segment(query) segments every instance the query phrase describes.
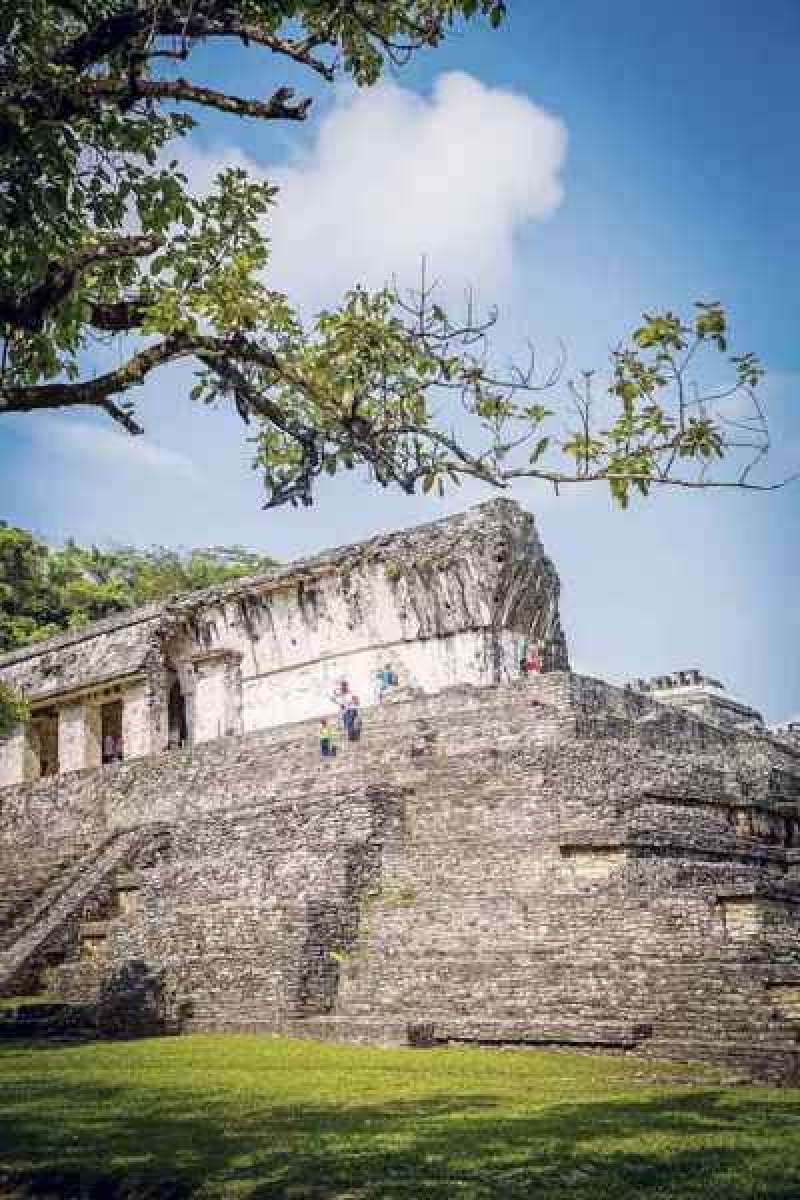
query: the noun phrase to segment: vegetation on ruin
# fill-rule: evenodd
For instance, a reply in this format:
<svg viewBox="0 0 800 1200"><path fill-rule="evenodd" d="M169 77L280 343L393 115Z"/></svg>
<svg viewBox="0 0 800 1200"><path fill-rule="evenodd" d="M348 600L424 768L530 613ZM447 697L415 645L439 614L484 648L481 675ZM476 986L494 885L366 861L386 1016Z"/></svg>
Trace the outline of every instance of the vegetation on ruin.
<svg viewBox="0 0 800 1200"><path fill-rule="evenodd" d="M541 1197L551 1200L633 1200L645 1194L657 1200L721 1197L731 1200L775 1200L800 1193L800 1090L726 1086L714 1074L612 1056L469 1049L389 1051L239 1036L195 1037L52 1048L7 1044L0 1047L0 1175L50 1177L49 1194L77 1194L80 1175L88 1196L91 1181L106 1180L104 1195L153 1196L154 1180L161 1180L159 1195L284 1200L410 1198L482 1200ZM112 1190L114 1179L141 1180L140 1190Z"/></svg>
<svg viewBox="0 0 800 1200"><path fill-rule="evenodd" d="M273 278L270 267L270 212L281 197L239 168L223 171L209 194L194 195L176 157L180 141L212 110L270 123L305 121L312 103L284 81L308 78L315 86L346 77L362 88L377 82L388 63L403 65L468 20L502 26L506 0L72 0L31 0L2 6L0 17L0 217L5 233L0 250L0 411L11 414L92 405L133 435L141 431L133 391L166 364L188 359L198 366L192 397L201 404L230 404L255 431L256 463L263 474L267 505L311 503L319 476L361 467L379 485L440 491L468 476L501 487L523 478L560 484L605 482L620 505L656 485L773 487L759 471L769 447L769 430L757 389L764 372L753 353L730 353L727 313L719 302L698 303L686 316L655 310L611 354L606 379L590 371L571 376L562 357L542 371L535 357L503 371L493 357L489 338L496 315L482 316L470 301L464 313L447 314L425 272L416 291L352 289L336 308L305 320L291 304L291 280ZM280 82L265 99L245 97L199 84L190 77L197 47L233 42L246 46ZM120 365L96 373L91 355L113 339Z"/></svg>
<svg viewBox="0 0 800 1200"><path fill-rule="evenodd" d="M237 546L194 549L184 553L161 546L140 550L128 546L109 549L81 546L71 540L59 548L52 547L28 531L0 521L0 653L148 602L167 600L182 593L265 571L275 563L272 559ZM4 711L3 694L0 690L0 734Z"/></svg>
<svg viewBox="0 0 800 1200"><path fill-rule="evenodd" d="M0 681L0 738L4 737L11 733L17 725L28 720L29 716L29 709L24 697L4 681Z"/></svg>

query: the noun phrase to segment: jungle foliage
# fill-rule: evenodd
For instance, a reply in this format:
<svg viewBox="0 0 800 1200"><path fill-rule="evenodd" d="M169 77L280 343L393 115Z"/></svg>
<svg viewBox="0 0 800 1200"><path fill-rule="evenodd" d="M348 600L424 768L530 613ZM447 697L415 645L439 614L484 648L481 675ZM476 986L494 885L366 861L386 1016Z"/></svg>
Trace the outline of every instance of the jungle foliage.
<svg viewBox="0 0 800 1200"><path fill-rule="evenodd" d="M237 546L194 549L185 553L163 547L140 550L130 547L102 549L95 546L83 547L71 540L58 549L50 546L28 531L0 522L0 653L148 602L167 600L179 594L267 570L275 561Z"/></svg>

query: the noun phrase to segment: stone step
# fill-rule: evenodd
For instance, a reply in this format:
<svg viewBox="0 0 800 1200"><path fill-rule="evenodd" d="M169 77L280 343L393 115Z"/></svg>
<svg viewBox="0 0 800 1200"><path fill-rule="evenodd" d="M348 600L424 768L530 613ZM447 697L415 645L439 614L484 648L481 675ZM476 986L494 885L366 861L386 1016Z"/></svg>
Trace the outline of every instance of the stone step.
<svg viewBox="0 0 800 1200"><path fill-rule="evenodd" d="M560 695L562 675L554 673L534 680L517 683L474 687L467 685L453 687L431 695L424 695L410 689L397 693L382 704L363 704L362 711L366 724L378 729L393 725L398 721L431 721L438 724L452 724L453 719L474 714L481 720L495 712L514 710L532 713L542 710L552 712L563 711L563 701ZM314 731L319 723L319 717L242 735L249 738L263 737L280 740L302 730Z"/></svg>
<svg viewBox="0 0 800 1200"><path fill-rule="evenodd" d="M97 846L88 861L84 860L76 871L65 880L57 878L41 906L32 910L19 925L8 931L6 947L0 955L0 986L6 986L57 931L80 911L89 899L112 878L115 872L151 841L164 838L164 826L159 825L124 831L116 830Z"/></svg>
<svg viewBox="0 0 800 1200"><path fill-rule="evenodd" d="M424 708L426 701L411 697L408 701L363 707L362 712L363 726L362 743L370 741L399 740L407 734L429 730L443 735L458 736L460 730L485 729L496 715L513 724L515 732L536 732L537 726L545 726L559 715L556 709L545 707L543 701L533 708L533 698L526 694L514 704L515 693L509 688L494 687L474 690L478 694L474 697L457 689L428 698L429 709ZM176 757L182 754L209 755L214 747L227 746L233 754L239 747L245 752L265 749L276 756L288 753L303 753L318 741L319 718L255 731L200 744L190 750L168 752ZM487 737L502 736L502 725L487 732ZM455 694L455 701L443 702L442 698Z"/></svg>
<svg viewBox="0 0 800 1200"><path fill-rule="evenodd" d="M521 737L529 736L529 744L533 747L536 730L530 729L521 721L509 720L506 727L499 731L479 720L451 724L441 729L424 729L416 719L404 723L396 722L383 729L373 729L366 723L358 743L349 743L340 733L339 742L340 753L354 752L375 754L377 758L435 757L450 754L474 753L491 747L499 750L503 748L518 749ZM310 765L319 761L318 722L297 737L277 742L269 741L259 747L259 758L265 765L273 763L288 773L306 764ZM545 731L541 744L550 742L549 731ZM199 756L203 749L201 745L193 752Z"/></svg>
<svg viewBox="0 0 800 1200"><path fill-rule="evenodd" d="M53 885L54 880L77 869L83 857L83 853L76 853L68 857L64 857L49 863L44 871L27 861L20 866L21 878L16 886L10 885L7 877L4 882L4 894L0 903L0 950L7 945L9 932L22 920L26 919L33 908L41 903ZM84 852L90 848L91 843L87 843Z"/></svg>
<svg viewBox="0 0 800 1200"><path fill-rule="evenodd" d="M273 731L268 731L269 741L259 748L264 757L261 765L269 784L267 795L275 794L290 782L295 783L299 772L308 772L309 781L328 783L340 781L345 773L360 772L366 781L373 774L380 776L404 763L424 763L434 770L441 767L452 773L462 760L469 767L494 761L496 770L498 755L504 748L518 751L522 732L511 724L507 735L499 735L490 728L480 727L472 738L464 738L463 732L447 730L438 746L432 745L433 756L420 759L412 757L414 734L408 732L418 728L418 722L412 721L405 732L395 724L391 738L367 730L358 744L341 743L339 755L321 763L318 752L315 723L288 727L293 730L303 729L302 736L289 741L273 740ZM216 783L227 778L235 779L238 759L235 752L227 756L222 771L217 763L208 765ZM211 742L191 752L199 763ZM514 771L514 759L501 762L501 769L508 774ZM599 788L593 799L601 802L604 792ZM264 734L247 734L244 739L263 738ZM527 748L536 750L535 744L528 739ZM620 779L613 780L613 787L618 791ZM200 776L195 782L199 785L203 783ZM240 752L250 754L251 747Z"/></svg>
<svg viewBox="0 0 800 1200"><path fill-rule="evenodd" d="M449 1013L411 1009L402 1017L339 1015L268 1019L242 1009L236 1015L214 1016L197 1014L190 1018L188 1027L193 1031L220 1032L248 1032L333 1041L430 1047L451 1044L472 1044L488 1046L556 1047L631 1050L638 1048L652 1035L648 1024L614 1024L594 1022L581 1025L531 1020L507 1020L482 1017L459 1020Z"/></svg>
<svg viewBox="0 0 800 1200"><path fill-rule="evenodd" d="M278 817L281 809L301 803L310 811L328 806L338 794L368 793L372 788L412 785L419 791L423 786L430 797L463 796L476 785L476 759L461 756L413 761L400 755L375 755L360 747L349 747L334 759L315 762L301 771L297 766L266 772L256 797L221 808L217 801L238 778L235 766L214 773L213 786L205 792L203 809L186 812L184 819L200 818L213 809L221 819L246 819L248 813L256 813L266 805L273 807ZM514 770L487 761L480 770L492 771L496 780L496 789L504 795L515 794L523 796L531 789L524 775L514 784Z"/></svg>
<svg viewBox="0 0 800 1200"><path fill-rule="evenodd" d="M682 1029L673 1036L663 1035L656 1028L653 1038L639 1048L638 1053L648 1058L695 1063L709 1062L725 1066L761 1083L768 1082L795 1087L800 1085L800 1047L789 1045L782 1039L754 1041L752 1036L732 1037L725 1031L717 1038L704 1036L702 1032Z"/></svg>

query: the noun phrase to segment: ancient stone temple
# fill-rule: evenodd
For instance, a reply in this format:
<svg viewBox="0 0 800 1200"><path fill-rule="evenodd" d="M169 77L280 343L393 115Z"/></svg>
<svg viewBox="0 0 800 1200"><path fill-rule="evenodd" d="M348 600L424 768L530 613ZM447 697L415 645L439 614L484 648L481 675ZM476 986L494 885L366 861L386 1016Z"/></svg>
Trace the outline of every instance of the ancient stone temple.
<svg viewBox="0 0 800 1200"><path fill-rule="evenodd" d="M766 731L746 706L699 702L695 678L621 689L570 672L558 611L558 581L526 513L502 500L445 521L316 557L264 576L96 625L0 660L0 675L26 688L34 720L3 746L4 788L0 789L0 985L8 996L39 988L54 1003L37 1007L43 1022L81 1022L105 1030L237 1029L403 1044L476 1043L610 1048L642 1055L711 1060L766 1079L800 1080L800 745ZM363 739L321 762L315 732L341 677L365 700ZM399 682L376 704L374 674L389 662ZM520 655L536 644L543 671L521 676ZM690 691L692 704L662 703L658 691ZM102 765L104 738L122 750Z"/></svg>
<svg viewBox="0 0 800 1200"><path fill-rule="evenodd" d="M530 517L508 501L497 501L458 517L319 555L258 577L187 596L175 604L145 607L0 657L0 677L22 690L32 705L33 722L0 748L0 785L101 764L105 739L120 743L125 759L144 757L168 748L306 719L329 711L331 691L342 677L366 703L374 695L376 672L390 661L400 684L433 693L456 683L488 684L517 675L521 648L528 639L538 644L546 669L564 669L569 665L558 613L558 577L544 554Z"/></svg>

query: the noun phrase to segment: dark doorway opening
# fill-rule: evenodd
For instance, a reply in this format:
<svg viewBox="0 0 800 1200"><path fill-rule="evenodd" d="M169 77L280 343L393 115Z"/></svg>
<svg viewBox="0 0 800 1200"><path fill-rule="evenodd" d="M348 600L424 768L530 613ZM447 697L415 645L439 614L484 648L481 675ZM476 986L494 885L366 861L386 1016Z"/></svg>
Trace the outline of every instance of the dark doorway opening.
<svg viewBox="0 0 800 1200"><path fill-rule="evenodd" d="M176 678L171 684L168 701L168 748L174 749L185 745L188 739L188 731L186 711L186 700L178 679Z"/></svg>
<svg viewBox="0 0 800 1200"><path fill-rule="evenodd" d="M59 771L58 717L55 712L36 713L31 722L31 731L30 742L34 760L34 776L50 776L57 775Z"/></svg>
<svg viewBox="0 0 800 1200"><path fill-rule="evenodd" d="M101 736L102 758L103 763L107 763L122 760L124 756L124 750L122 730L122 700L116 700L102 705L101 712Z"/></svg>

